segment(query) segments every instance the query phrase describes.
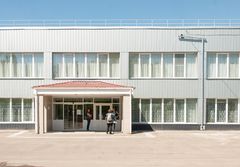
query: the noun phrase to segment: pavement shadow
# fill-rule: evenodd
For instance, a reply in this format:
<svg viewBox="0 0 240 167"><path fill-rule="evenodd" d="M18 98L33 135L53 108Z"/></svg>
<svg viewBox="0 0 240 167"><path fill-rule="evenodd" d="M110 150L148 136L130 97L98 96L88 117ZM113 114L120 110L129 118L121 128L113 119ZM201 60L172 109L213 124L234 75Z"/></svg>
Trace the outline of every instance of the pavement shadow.
<svg viewBox="0 0 240 167"><path fill-rule="evenodd" d="M23 164L23 165L17 165L17 166L9 165L7 162L0 162L0 167L37 167L37 166L27 165L27 164ZM39 167L39 166L38 167Z"/></svg>
<svg viewBox="0 0 240 167"><path fill-rule="evenodd" d="M153 132L153 130L136 130L131 132L133 133L131 134L139 134L149 132Z"/></svg>
<svg viewBox="0 0 240 167"><path fill-rule="evenodd" d="M147 124L132 124L132 130L134 134L135 132L138 133L142 133L148 131L154 131L154 127L153 126L155 125Z"/></svg>

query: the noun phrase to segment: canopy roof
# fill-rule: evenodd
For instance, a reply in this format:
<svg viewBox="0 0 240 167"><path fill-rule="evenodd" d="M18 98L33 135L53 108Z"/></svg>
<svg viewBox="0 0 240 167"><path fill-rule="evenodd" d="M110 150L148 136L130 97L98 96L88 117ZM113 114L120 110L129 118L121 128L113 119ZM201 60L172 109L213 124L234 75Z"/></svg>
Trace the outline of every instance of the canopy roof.
<svg viewBox="0 0 240 167"><path fill-rule="evenodd" d="M33 89L37 89L52 88L75 88L79 89L94 88L94 89L97 88L134 88L132 87L126 86L110 83L99 81L67 81L69 82L65 82L50 84L35 86L34 85Z"/></svg>
<svg viewBox="0 0 240 167"><path fill-rule="evenodd" d="M68 82L63 82L50 84L34 86L33 88L34 90L34 94L43 95L92 95L117 95L132 94L134 87L126 86L100 81L66 81Z"/></svg>

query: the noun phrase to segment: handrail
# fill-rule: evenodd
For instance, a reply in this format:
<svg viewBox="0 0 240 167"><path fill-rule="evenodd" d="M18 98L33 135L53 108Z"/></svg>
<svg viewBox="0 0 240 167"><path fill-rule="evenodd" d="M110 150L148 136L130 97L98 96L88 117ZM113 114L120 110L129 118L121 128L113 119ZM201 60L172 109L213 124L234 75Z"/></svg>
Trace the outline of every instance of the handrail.
<svg viewBox="0 0 240 167"><path fill-rule="evenodd" d="M95 19L91 20L87 19L77 19L59 20L53 19L55 20L48 19L50 20L0 20L0 27L19 27L23 26L30 27L49 27L54 26L58 27L65 26L72 26L95 27L129 27L127 26L134 27L204 27L208 26L213 27L240 27L240 19Z"/></svg>

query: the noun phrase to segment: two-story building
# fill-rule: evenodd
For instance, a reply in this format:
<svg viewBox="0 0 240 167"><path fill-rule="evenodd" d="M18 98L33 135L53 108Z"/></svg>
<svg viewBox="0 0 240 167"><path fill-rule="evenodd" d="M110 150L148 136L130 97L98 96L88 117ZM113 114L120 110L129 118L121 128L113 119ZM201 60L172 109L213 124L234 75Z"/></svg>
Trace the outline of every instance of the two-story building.
<svg viewBox="0 0 240 167"><path fill-rule="evenodd" d="M189 129L240 129L240 24L208 24L175 24L171 25L155 24L138 24L134 25L129 24L106 25L72 26L58 26L36 25L0 26L0 128L36 129L36 133L44 133L52 131L86 130L86 110L90 109L93 116L89 130L102 131L106 129L105 115L109 108L113 108L118 113L117 130L130 134L132 130Z"/></svg>

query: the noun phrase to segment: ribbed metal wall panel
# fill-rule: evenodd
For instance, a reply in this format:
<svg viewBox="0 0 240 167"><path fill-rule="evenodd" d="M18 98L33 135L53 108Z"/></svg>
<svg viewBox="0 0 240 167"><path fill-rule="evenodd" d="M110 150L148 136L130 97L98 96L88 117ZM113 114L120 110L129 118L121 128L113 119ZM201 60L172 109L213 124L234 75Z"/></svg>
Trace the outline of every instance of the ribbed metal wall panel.
<svg viewBox="0 0 240 167"><path fill-rule="evenodd" d="M42 84L46 84L54 82L60 82L60 80L51 80L51 52L121 52L122 57L121 62L125 61L129 52L171 52L190 51L201 52L201 42L196 42L178 41L178 35L182 34L198 36L203 36L208 39L205 46L206 52L211 51L225 52L230 51L236 51L240 52L240 29L170 29L77 29L65 29L59 30L55 29L23 30L0 30L0 52L43 52L47 61L45 65L45 80L0 80L1 89L0 93L0 97L28 97L32 96L32 86ZM134 97L151 98L159 97L168 98L182 98L199 97L199 84L198 80L169 80L165 79L147 80L128 80L128 62L121 65L122 78L119 80L105 80L105 81L137 87L134 92ZM220 97L225 98L240 97L240 92L239 90L240 80L206 80L205 94L207 98Z"/></svg>
<svg viewBox="0 0 240 167"><path fill-rule="evenodd" d="M207 80L206 83L206 93L205 93L207 98L240 98L240 80L223 80L219 79L221 80Z"/></svg>
<svg viewBox="0 0 240 167"><path fill-rule="evenodd" d="M206 49L208 51L240 51L240 29L203 29L199 30L171 29L161 29L157 30L145 29L123 29L109 30L105 29L99 30L56 30L52 29L50 30L0 30L0 51L15 52L37 52L41 51L52 52L152 52L193 51L197 51L201 49L201 43L197 42L186 42L178 40L178 35L183 34L190 35L203 36L207 38Z"/></svg>
<svg viewBox="0 0 240 167"><path fill-rule="evenodd" d="M134 94L133 94L135 98L174 98L172 97L179 98L197 98L198 96L198 81L196 80L101 80L106 82L120 84L135 87ZM65 82L69 80L0 80L0 84L2 87L0 93L0 97L31 97L33 96L33 92L32 87L34 86L59 82Z"/></svg>

